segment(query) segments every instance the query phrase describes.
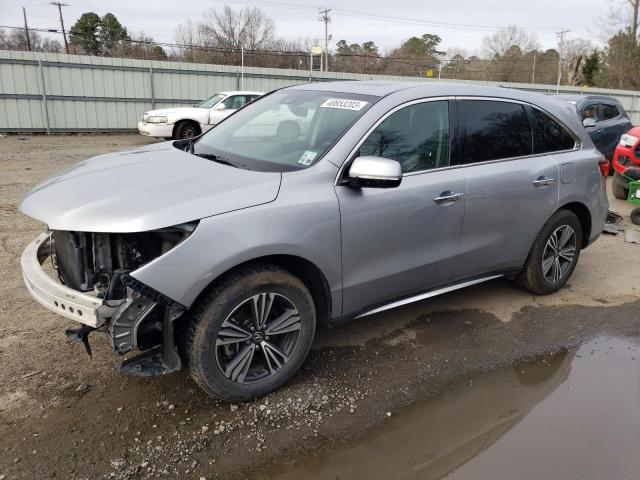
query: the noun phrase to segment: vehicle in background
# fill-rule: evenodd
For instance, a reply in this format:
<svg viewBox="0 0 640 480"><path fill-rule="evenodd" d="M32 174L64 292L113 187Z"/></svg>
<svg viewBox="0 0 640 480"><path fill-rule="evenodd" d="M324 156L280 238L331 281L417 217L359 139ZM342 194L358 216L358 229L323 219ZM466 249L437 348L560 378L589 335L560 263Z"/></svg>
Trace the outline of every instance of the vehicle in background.
<svg viewBox="0 0 640 480"><path fill-rule="evenodd" d="M187 366L196 383L209 394L233 401L253 399L273 391L295 375L311 348L317 324L334 325L500 277L512 279L534 294L554 293L568 281L583 250L601 234L608 209L605 178L610 166L593 144L570 104L531 92L459 84L364 81L315 83L281 89L259 98L196 139L162 143L89 159L35 187L22 202L20 211L46 224L48 228L26 247L22 257L23 276L31 295L49 309L82 325L68 333L69 339L85 341L93 330L104 335L118 354L141 353L120 363L119 370L136 375L164 374ZM40 265L48 257L58 272L51 277ZM283 122L297 122L283 136Z"/></svg>
<svg viewBox="0 0 640 480"><path fill-rule="evenodd" d="M193 107L178 107L159 109L148 111L143 114L138 126L139 133L146 136L168 139L187 139L200 135L240 108L264 94L263 92L247 91L230 91L216 94Z"/></svg>
<svg viewBox="0 0 640 480"><path fill-rule="evenodd" d="M613 159L614 151L622 135L632 127L631 121L620 102L613 97L594 95L577 95L564 94L556 96L575 106L584 126L597 149L609 160Z"/></svg>
<svg viewBox="0 0 640 480"><path fill-rule="evenodd" d="M635 127L623 134L615 150L612 163L612 167L614 171L613 177L612 190L615 198L625 200L628 198L629 188L629 179L625 174L626 169L640 169L640 127Z"/></svg>

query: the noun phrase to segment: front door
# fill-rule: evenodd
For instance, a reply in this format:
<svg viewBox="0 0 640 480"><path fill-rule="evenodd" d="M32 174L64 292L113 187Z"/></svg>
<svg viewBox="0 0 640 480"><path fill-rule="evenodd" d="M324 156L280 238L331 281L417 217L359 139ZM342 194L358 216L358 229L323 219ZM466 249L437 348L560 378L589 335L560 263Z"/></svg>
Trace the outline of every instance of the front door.
<svg viewBox="0 0 640 480"><path fill-rule="evenodd" d="M336 187L341 215L343 278L343 314L353 313L372 305L385 302L450 282L460 245L460 237L464 212L465 179L460 169L450 166L450 142L449 101L435 100L405 106L386 117L362 143L356 156L372 155L396 160L401 163L404 175L400 186L388 189Z"/></svg>

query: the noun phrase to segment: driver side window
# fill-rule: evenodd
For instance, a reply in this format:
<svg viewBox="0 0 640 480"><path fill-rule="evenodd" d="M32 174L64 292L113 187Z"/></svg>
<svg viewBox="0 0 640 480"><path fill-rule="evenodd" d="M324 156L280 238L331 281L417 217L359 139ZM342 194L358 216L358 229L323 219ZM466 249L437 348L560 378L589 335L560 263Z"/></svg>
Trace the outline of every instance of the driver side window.
<svg viewBox="0 0 640 480"><path fill-rule="evenodd" d="M401 164L403 173L417 172L442 167L449 165L449 118L448 101L431 101L407 106L395 112L388 117L374 130L360 147L359 156L371 155L396 160Z"/></svg>
<svg viewBox="0 0 640 480"><path fill-rule="evenodd" d="M244 105L245 101L245 97L240 95L235 95L227 98L222 102L226 109L236 110L240 108Z"/></svg>

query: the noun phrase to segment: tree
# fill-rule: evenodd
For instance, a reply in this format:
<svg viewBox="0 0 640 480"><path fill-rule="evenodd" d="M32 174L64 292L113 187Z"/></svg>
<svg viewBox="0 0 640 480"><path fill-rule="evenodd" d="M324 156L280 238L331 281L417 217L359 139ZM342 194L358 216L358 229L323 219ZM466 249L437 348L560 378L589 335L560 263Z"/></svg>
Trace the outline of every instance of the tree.
<svg viewBox="0 0 640 480"><path fill-rule="evenodd" d="M595 84L596 75L600 72L601 68L600 56L597 50L595 50L586 58L582 67L582 74L584 78L585 83L590 86Z"/></svg>
<svg viewBox="0 0 640 480"><path fill-rule="evenodd" d="M28 50L28 46L26 41L26 37L23 29L15 29L8 35L4 30L0 30L0 50ZM29 37L32 50L37 52L58 53L62 51L62 47L59 41L47 37L43 37L36 32L30 30Z"/></svg>
<svg viewBox="0 0 640 480"><path fill-rule="evenodd" d="M514 46L518 47L523 52L533 50L537 48L537 39L535 35L530 33L524 29L519 28L514 25L501 28L493 34L489 36L485 36L483 40L483 45L490 57L502 57Z"/></svg>
<svg viewBox="0 0 640 480"><path fill-rule="evenodd" d="M275 26L272 20L256 7L236 11L227 5L220 10L212 9L205 13L204 31L214 42L218 48L239 51L241 47L247 50L256 50L267 47L274 39Z"/></svg>
<svg viewBox="0 0 640 480"><path fill-rule="evenodd" d="M638 32L638 19L640 3L640 0L627 0L631 7L632 12L631 17L631 36L635 46L638 42L637 30Z"/></svg>
<svg viewBox="0 0 640 480"><path fill-rule="evenodd" d="M101 45L99 35L100 34L101 20L99 16L93 12L87 12L82 15L71 28L69 38L69 43L78 48L83 52L90 55L99 55L101 51Z"/></svg>
<svg viewBox="0 0 640 480"><path fill-rule="evenodd" d="M100 22L100 29L98 37L101 44L102 50L110 52L120 45L123 41L129 39L127 29L123 27L116 17L112 13L107 13L102 18Z"/></svg>

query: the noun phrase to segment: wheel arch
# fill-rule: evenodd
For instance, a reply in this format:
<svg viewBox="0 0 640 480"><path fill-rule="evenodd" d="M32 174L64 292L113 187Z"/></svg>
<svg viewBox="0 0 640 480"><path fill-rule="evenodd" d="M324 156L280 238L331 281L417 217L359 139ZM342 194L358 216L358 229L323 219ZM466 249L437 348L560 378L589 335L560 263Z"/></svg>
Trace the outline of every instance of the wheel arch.
<svg viewBox="0 0 640 480"><path fill-rule="evenodd" d="M562 210L568 210L575 214L580 222L583 234L582 237L582 243L581 248L585 248L589 243L589 238L591 237L592 221L591 213L586 205L580 202L575 201L573 202L567 203L561 206L557 211Z"/></svg>
<svg viewBox="0 0 640 480"><path fill-rule="evenodd" d="M219 275L210 282L195 299L194 304L196 304L206 291L229 275L232 275L239 270L252 268L250 267L261 264L268 264L277 266L285 270L300 279L308 289L313 299L316 312L316 317L319 323L327 324L332 314L332 297L328 280L320 268L315 264L309 260L296 255L286 254L272 254L258 257L244 261L228 269Z"/></svg>

